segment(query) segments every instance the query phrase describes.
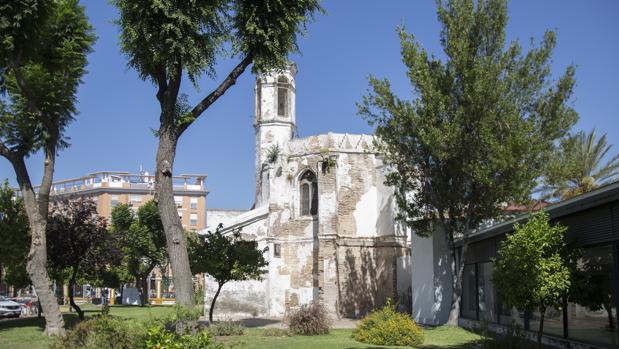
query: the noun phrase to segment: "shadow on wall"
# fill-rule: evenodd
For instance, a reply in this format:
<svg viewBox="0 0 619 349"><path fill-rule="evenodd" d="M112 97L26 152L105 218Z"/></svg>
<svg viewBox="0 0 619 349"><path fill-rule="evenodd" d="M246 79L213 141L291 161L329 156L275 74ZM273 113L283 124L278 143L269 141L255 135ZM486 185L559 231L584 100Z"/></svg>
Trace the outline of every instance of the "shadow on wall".
<svg viewBox="0 0 619 349"><path fill-rule="evenodd" d="M393 274L393 257L392 253L387 253L382 249L374 249L374 257L368 248L359 247L361 248L347 248L345 254L342 273L340 273L345 279L343 283L340 298L340 313L345 317L362 317L374 309L383 306L386 302L386 298L394 298L392 272Z"/></svg>

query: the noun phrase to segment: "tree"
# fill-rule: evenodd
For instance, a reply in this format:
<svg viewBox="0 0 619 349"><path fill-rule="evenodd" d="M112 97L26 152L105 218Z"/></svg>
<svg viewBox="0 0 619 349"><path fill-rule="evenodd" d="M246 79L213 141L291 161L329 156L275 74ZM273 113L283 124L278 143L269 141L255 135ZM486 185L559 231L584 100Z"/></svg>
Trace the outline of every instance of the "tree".
<svg viewBox="0 0 619 349"><path fill-rule="evenodd" d="M254 71L264 71L285 66L288 52L297 51L297 35L319 7L318 0L272 0L256 1L250 0L182 1L167 2L156 0L112 0L120 10L121 48L128 58L129 66L136 69L142 79L151 81L157 88L156 96L160 106L159 128L156 132L159 142L156 158L156 176L155 197L165 230L170 264L172 269L177 300L183 306L192 307L194 303L192 277L189 265L186 240L173 198L172 175L177 143L184 132L190 126L235 83L238 78L252 62ZM182 77L186 74L195 87L202 74L214 79L217 57L231 56L239 58L239 63L229 72L225 79L200 101L191 108L185 95L179 94Z"/></svg>
<svg viewBox="0 0 619 349"><path fill-rule="evenodd" d="M68 145L65 135L66 128L76 114L76 93L82 77L86 73L87 56L95 39L82 7L77 0L25 0L3 2L0 8L0 154L11 163L15 173L28 218L32 238L27 260L27 270L40 301L46 320L46 334L51 335L63 335L64 323L56 300L51 289L49 277L46 270L47 252L45 232L50 191L57 153ZM44 154L43 175L39 188L34 188L24 159L39 151Z"/></svg>
<svg viewBox="0 0 619 349"><path fill-rule="evenodd" d="M107 278L105 274L109 273L114 266L120 263L121 255L112 236L108 231L105 218L97 215L96 202L87 198L76 198L53 201L47 226L48 252L49 257L48 268L56 280L60 282L68 281L70 305L77 311L80 319L84 319L84 313L74 300L74 287L78 281L89 283L95 283L99 280Z"/></svg>
<svg viewBox="0 0 619 349"><path fill-rule="evenodd" d="M154 201L149 201L138 208L136 216L128 205L121 204L113 208L111 219L113 233L120 242L123 256L123 264L129 275L133 277L140 290L141 306L148 304L148 277L156 266L162 266L167 258L165 235L157 207Z"/></svg>
<svg viewBox="0 0 619 349"><path fill-rule="evenodd" d="M220 230L224 227L220 224L214 233L209 231L205 236L194 234L189 234L189 254L192 273L207 273L216 280L218 287L213 297L209 311L209 320L212 324L215 304L222 288L227 282L232 281L259 280L263 274L267 272L265 268L268 264L263 255L266 249L262 250L258 249L256 241L242 240L240 229L235 230L229 234L225 235Z"/></svg>
<svg viewBox="0 0 619 349"><path fill-rule="evenodd" d="M30 242L30 236L28 223L28 219L25 212L22 199L16 196L16 194L8 185L8 181L5 180L4 184L0 188L0 241L3 241L0 245L0 279L17 288L23 288L30 284L26 269L26 259Z"/></svg>
<svg viewBox="0 0 619 349"><path fill-rule="evenodd" d="M545 183L540 190L545 193L545 197L564 200L590 191L600 186L615 182L619 177L619 154L611 155L612 145L607 144L606 133L597 139L595 129L587 134L582 131L573 136L569 141L564 144L545 179ZM607 157L608 161L602 163Z"/></svg>
<svg viewBox="0 0 619 349"><path fill-rule="evenodd" d="M555 44L555 34L547 31L541 44L523 55L519 42L512 42L505 48L505 29L507 22L507 0L452 0L438 3L438 18L442 25L441 44L445 52L445 60L429 55L414 38L400 27L401 52L413 93L411 100L400 99L392 90L389 81L370 77L370 90L358 106L360 115L375 127L377 149L383 153L387 170L385 183L395 188L395 198L400 211L399 217L419 235L427 235L442 229L447 240L452 280L451 307L447 324L457 326L460 310L463 271L469 236L482 222L500 215L503 203L526 201L558 141L564 137L577 119L576 113L567 105L574 85L574 68L570 66L554 85L550 79L550 57ZM454 243L455 238L462 240L462 249L456 250Z"/></svg>
<svg viewBox="0 0 619 349"><path fill-rule="evenodd" d="M546 308L562 306L563 298L570 289L571 281L567 247L564 237L566 228L560 225L550 225L548 213L541 211L530 216L529 221L523 226L514 224L514 233L508 235L501 245L493 265L493 281L501 300L505 305L527 311L539 310L540 316L538 335L538 345L541 349L541 341Z"/></svg>

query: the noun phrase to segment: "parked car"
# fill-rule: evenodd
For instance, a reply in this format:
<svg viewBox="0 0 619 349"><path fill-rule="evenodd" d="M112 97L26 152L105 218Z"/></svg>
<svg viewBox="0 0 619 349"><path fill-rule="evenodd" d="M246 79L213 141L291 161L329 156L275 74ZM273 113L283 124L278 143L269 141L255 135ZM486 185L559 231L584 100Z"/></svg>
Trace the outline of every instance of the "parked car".
<svg viewBox="0 0 619 349"><path fill-rule="evenodd" d="M0 317L19 317L21 313L21 308L22 308L21 304L7 299L6 297L2 296L0 296Z"/></svg>

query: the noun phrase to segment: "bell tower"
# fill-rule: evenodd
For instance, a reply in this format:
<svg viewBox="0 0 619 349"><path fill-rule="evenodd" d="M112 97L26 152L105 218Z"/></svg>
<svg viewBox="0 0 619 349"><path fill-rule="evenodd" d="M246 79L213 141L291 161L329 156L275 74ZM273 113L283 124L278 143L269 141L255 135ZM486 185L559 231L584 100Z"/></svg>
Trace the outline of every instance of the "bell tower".
<svg viewBox="0 0 619 349"><path fill-rule="evenodd" d="M295 77L297 70L295 63L289 63L285 70L274 70L257 75L255 88L255 117L254 126L256 134L256 197L255 206L259 207L266 202L268 195L268 169L273 161L273 155L276 151L280 156L286 151L288 142L293 138L296 127L295 90Z"/></svg>

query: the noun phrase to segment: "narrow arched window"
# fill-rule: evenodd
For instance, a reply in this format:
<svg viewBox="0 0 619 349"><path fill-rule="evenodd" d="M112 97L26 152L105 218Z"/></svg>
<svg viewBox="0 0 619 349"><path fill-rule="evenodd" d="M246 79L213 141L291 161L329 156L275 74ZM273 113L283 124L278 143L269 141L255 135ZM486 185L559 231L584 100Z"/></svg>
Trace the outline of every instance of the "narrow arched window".
<svg viewBox="0 0 619 349"><path fill-rule="evenodd" d="M287 78L283 76L279 76L277 83L277 116L288 116L288 108L289 110L288 102L288 98L289 82Z"/></svg>
<svg viewBox="0 0 619 349"><path fill-rule="evenodd" d="M318 190L316 178L315 174L311 171L307 170L302 175L300 178L300 214L303 216L316 215L318 212Z"/></svg>

